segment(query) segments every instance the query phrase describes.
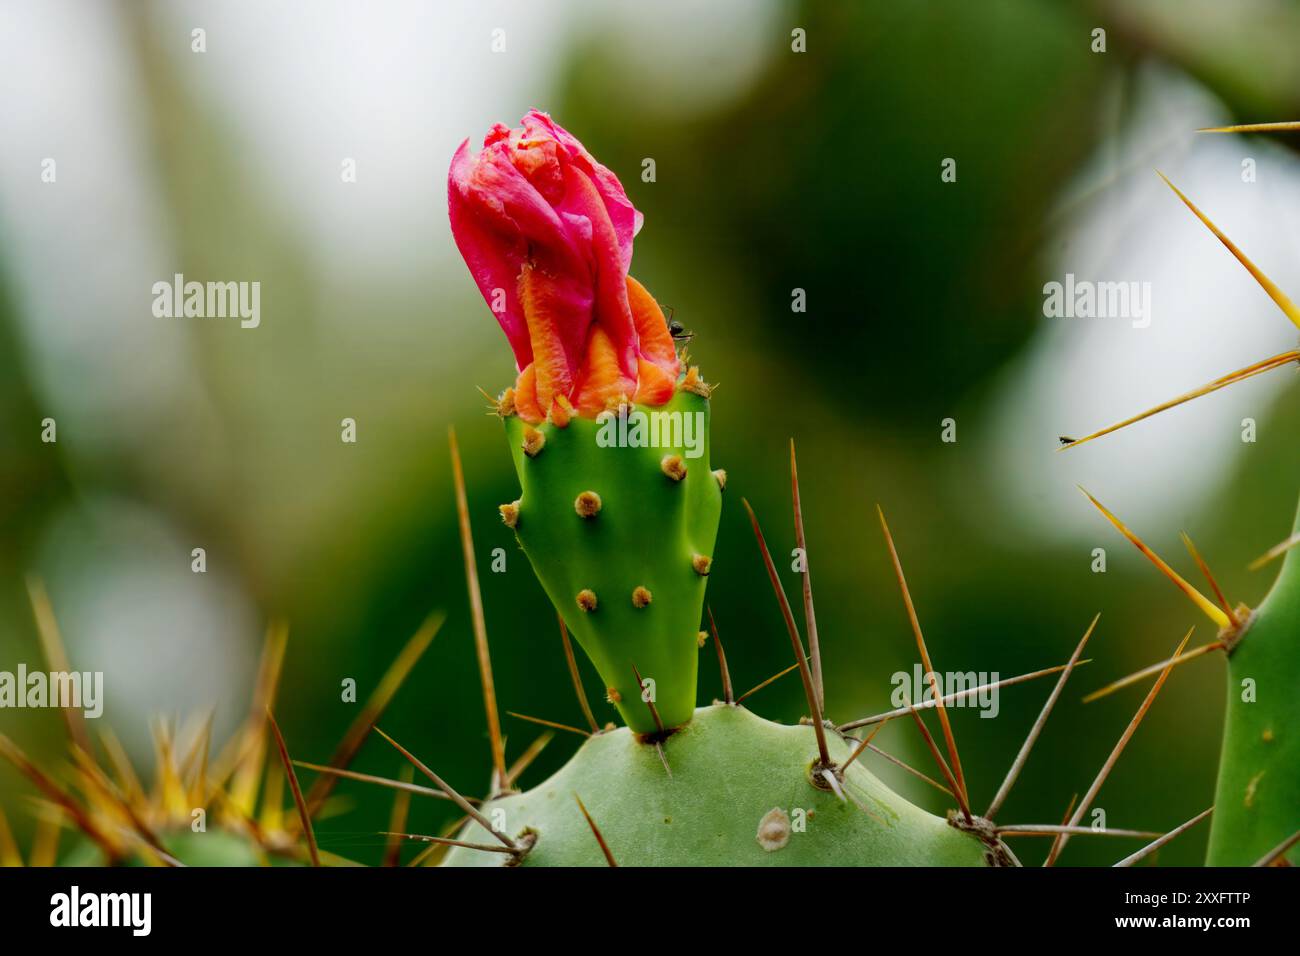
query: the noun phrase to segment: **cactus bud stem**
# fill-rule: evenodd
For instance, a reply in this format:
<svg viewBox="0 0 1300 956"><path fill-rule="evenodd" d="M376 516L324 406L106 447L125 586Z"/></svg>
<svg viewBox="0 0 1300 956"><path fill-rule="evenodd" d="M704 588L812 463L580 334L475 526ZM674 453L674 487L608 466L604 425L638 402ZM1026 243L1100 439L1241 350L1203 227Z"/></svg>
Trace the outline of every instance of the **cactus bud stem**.
<svg viewBox="0 0 1300 956"><path fill-rule="evenodd" d="M621 690L620 716L635 734L655 733L646 708L633 698L628 661L634 658L658 683L657 707L667 728L688 724L695 714L699 654L694 639L699 630L708 577L692 571L693 555L712 556L723 497L711 475L708 453L708 403L698 395L678 390L660 407L625 404L628 417L660 415L662 421L683 423L661 441L610 442L609 415L575 414L564 430L551 423L534 426L546 436L544 456L531 461L526 449L529 422L517 415L503 422L522 491L519 543L546 591L563 616L575 646L586 649L604 685Z"/></svg>

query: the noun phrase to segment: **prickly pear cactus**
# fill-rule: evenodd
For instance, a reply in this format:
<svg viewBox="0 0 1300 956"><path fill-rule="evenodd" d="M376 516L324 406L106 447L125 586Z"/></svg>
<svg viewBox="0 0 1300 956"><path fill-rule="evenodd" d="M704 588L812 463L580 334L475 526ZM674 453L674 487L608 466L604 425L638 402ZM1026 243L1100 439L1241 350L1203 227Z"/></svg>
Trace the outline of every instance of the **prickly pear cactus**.
<svg viewBox="0 0 1300 956"><path fill-rule="evenodd" d="M1142 832L1078 826L1174 667L1215 650L1228 658L1228 705L1215 806L1119 862L1130 866L1213 812L1208 863L1215 865L1300 863L1300 739L1292 719L1300 676L1300 554L1300 514L1292 537L1264 558L1288 552L1275 585L1256 610L1230 606L1188 539L1219 603L1202 596L1093 497L1101 512L1220 626L1218 639L1184 654L1190 631L1172 658L1104 688L1096 697L1159 673L1101 771L1064 825L993 822L1098 622L1094 619L1067 664L970 690L970 694L1055 673L1058 681L986 813L974 814L942 692L893 711L837 726L825 720L816 640L808 653L752 510L750 515L803 681L810 718L790 727L764 720L734 701L722 648L716 646L726 699L697 709L698 653L708 640L700 622L727 477L709 462L709 387L676 347L681 331L629 272L632 239L642 222L615 176L547 116L533 112L520 130L494 126L477 157L462 144L449 175L449 202L455 242L514 349L519 377L496 401L522 493L501 509L549 597L595 666L627 726L600 729L582 697L592 732L540 721L587 737L563 769L528 791L513 786L548 735L507 768L497 714L463 480L453 435L454 471L495 771L487 798L473 803L373 724L438 627L430 619L395 662L326 765L298 764L321 774L305 796L269 706L283 653L283 635L270 643L244 739L209 775L206 737L180 762L167 735L160 738L160 792L145 795L127 764L106 775L76 722L70 723L79 799L0 735L0 755L18 767L87 837L65 857L70 862L230 865L350 862L319 850L311 823L342 776L398 789L391 826L400 829L412 791L453 801L466 815L439 837L390 832L386 862L397 863L401 839L434 843L415 861L460 866L652 865L876 865L1019 866L1004 836L1052 835L1049 866L1073 835L1140 836ZM944 818L925 812L886 786L865 765L874 729L857 738L848 732L896 719L914 721L946 783L927 779L957 804ZM387 738L437 789L346 770L372 728ZM1299 349L1232 373L1155 411L1300 360ZM922 662L934 672L884 512L880 520ZM1259 280L1298 326L1300 313L1186 198L1178 194ZM226 811L211 834L187 832L188 819L218 796ZM1073 448L1150 416L1152 411L1066 444ZM922 716L933 708L940 720L947 760ZM267 762L264 717L275 734L281 764ZM804 578L805 620L810 640L815 634L810 583ZM17 857L0 816L0 864ZM803 533L792 445L792 479L797 541ZM296 823L284 813L282 791L288 781L298 813ZM261 820L251 816L264 777ZM64 657L51 634L52 659Z"/></svg>
<svg viewBox="0 0 1300 956"><path fill-rule="evenodd" d="M688 722L694 710L700 626L705 591L721 509L723 475L711 472L708 451L708 398L682 389L662 408L624 406L594 420L574 417L562 427L549 421L534 427L513 414L505 418L505 429L522 490L521 498L502 509L550 599L595 665L628 728L648 735L661 729L642 696L653 687L658 720L672 728ZM648 443L649 422L660 422L664 440Z"/></svg>
<svg viewBox="0 0 1300 956"><path fill-rule="evenodd" d="M839 784L850 799L842 800L825 785L815 786L809 770L819 755L811 727L774 724L740 707L719 703L697 710L693 720L663 743L671 777L653 750L625 728L591 737L560 772L530 791L498 797L482 809L512 833L534 833L536 840L520 865L605 865L600 846L573 799L579 795L619 865L694 866L702 864L760 866L926 865L979 866L995 862L995 850L976 837L902 800L857 761L850 765ZM454 847L445 859L448 865L500 865L499 855ZM461 835L466 841L491 842L491 835L475 822ZM850 754L846 743L835 737L830 748L833 761L843 763Z"/></svg>
<svg viewBox="0 0 1300 956"><path fill-rule="evenodd" d="M961 827L926 812L892 792L863 765L864 745L826 725L781 726L759 718L729 700L696 710L698 655L706 640L701 618L727 476L709 462L709 387L677 350L678 327L670 327L656 301L628 273L632 237L641 222L615 177L549 117L533 112L518 130L493 127L478 155L458 149L449 178L450 221L458 246L514 349L520 376L496 401L521 487L519 499L499 506L551 600L597 669L627 727L594 731L566 766L548 781L523 793L504 788L475 810L444 859L450 865L551 865L613 863L636 865L990 865L1015 861L994 830L964 813Z"/></svg>
<svg viewBox="0 0 1300 956"><path fill-rule="evenodd" d="M1300 731L1294 714L1300 682L1300 654L1296 654L1300 630L1300 556L1291 549L1269 594L1253 613L1229 648L1225 725L1207 861L1209 865L1251 865L1300 828ZM1300 534L1300 513L1294 530Z"/></svg>

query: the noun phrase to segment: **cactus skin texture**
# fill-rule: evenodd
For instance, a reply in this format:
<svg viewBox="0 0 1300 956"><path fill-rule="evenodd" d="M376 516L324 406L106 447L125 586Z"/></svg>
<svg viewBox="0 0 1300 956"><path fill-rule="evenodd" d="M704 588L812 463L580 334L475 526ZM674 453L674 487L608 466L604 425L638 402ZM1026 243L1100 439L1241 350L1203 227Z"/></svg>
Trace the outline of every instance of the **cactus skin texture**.
<svg viewBox="0 0 1300 956"><path fill-rule="evenodd" d="M625 727L589 738L562 770L530 791L497 797L480 808L491 820L495 812L509 835L534 834L536 841L519 866L607 865L596 839L575 804L574 794L582 799L620 866L669 866L729 865L746 866L987 866L993 854L979 838L901 799L857 761L850 765L842 783L850 798L847 803L810 782L809 769L818 756L812 727L774 724L738 706L717 703L697 710L694 719L662 744L674 777L669 777L653 748L642 743ZM780 849L766 850L758 840L759 823L776 808L792 819L788 841ZM500 866L507 856L453 847L443 865L460 866ZM491 843L493 837L473 822L458 837L472 842ZM850 753L841 737L831 735L831 758L841 765ZM807 828L798 830L799 811L803 811Z"/></svg>
<svg viewBox="0 0 1300 956"><path fill-rule="evenodd" d="M1289 551L1274 586L1254 614L1229 659L1224 736L1207 859L1209 866L1249 865L1279 845L1300 826L1300 719L1296 715L1300 682L1300 548ZM1242 701L1243 680L1254 680L1256 700ZM1300 864L1300 848L1290 850L1287 859ZM1294 527L1300 533L1300 513Z"/></svg>
<svg viewBox="0 0 1300 956"><path fill-rule="evenodd" d="M695 708L700 626L707 576L692 564L696 554L711 560L721 511L721 486L710 469L708 446L709 401L703 396L681 389L667 404L654 408L635 406L638 411L703 422L699 457L689 458L685 445L648 447L603 447L597 442L603 422L574 416L563 428L548 421L532 427L515 415L505 417L505 427L522 490L514 532L545 591L597 669L626 724L637 734L651 734L659 730L636 677L653 682L654 700L660 720L670 729L690 721ZM599 510L586 518L578 513L577 500L586 491L599 495ZM687 473L677 481L665 471L664 458L678 455ZM588 611L578 605L581 592L595 594L596 606ZM633 601L638 587L649 591L649 604ZM539 451L535 431L545 439Z"/></svg>

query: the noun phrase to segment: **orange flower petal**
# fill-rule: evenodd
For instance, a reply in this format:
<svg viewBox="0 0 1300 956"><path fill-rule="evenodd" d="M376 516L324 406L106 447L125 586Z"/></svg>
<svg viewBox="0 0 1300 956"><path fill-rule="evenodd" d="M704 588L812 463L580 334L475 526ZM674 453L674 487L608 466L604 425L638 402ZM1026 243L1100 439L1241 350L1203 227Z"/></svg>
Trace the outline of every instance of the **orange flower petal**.
<svg viewBox="0 0 1300 956"><path fill-rule="evenodd" d="M543 420L545 416L538 401L536 385L536 375L534 363L530 363L518 376L515 388L514 399L515 410L523 420L535 424Z"/></svg>
<svg viewBox="0 0 1300 956"><path fill-rule="evenodd" d="M526 321L533 354L532 366L535 370L537 402L541 408L549 408L556 395L568 395L573 385L572 371L569 367L560 332L561 325L567 319L555 284L543 270L531 264L525 264L518 279L519 297Z"/></svg>
<svg viewBox="0 0 1300 956"><path fill-rule="evenodd" d="M587 361L582 373L574 402L580 414L587 417L594 417L623 395L631 395L635 385L621 371L615 346L607 332L598 325L593 325L589 333L586 350Z"/></svg>
<svg viewBox="0 0 1300 956"><path fill-rule="evenodd" d="M639 360L638 374L640 378L634 401L640 404L655 406L665 404L673 397L675 390L675 375L671 375L660 366L644 358Z"/></svg>
<svg viewBox="0 0 1300 956"><path fill-rule="evenodd" d="M669 331L664 314L656 300L638 280L629 275L626 280L628 300L639 341L639 354L662 368L674 378L679 368L675 344Z"/></svg>

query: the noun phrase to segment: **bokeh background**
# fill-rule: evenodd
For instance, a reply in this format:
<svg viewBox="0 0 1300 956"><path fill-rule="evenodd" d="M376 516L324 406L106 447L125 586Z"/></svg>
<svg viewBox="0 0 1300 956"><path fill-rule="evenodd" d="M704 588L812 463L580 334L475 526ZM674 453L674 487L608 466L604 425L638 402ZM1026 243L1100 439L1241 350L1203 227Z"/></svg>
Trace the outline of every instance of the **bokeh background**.
<svg viewBox="0 0 1300 956"><path fill-rule="evenodd" d="M150 763L149 720L214 715L219 738L243 719L267 622L291 626L278 714L295 757L323 762L358 706L340 701L340 681L356 678L362 698L427 614L445 608L448 621L386 715L384 727L466 792L483 790L490 766L450 478L447 427L460 434L501 708L580 724L551 609L494 508L518 492L500 430L476 388L495 391L513 378L509 351L450 240L444 174L455 146L535 107L549 111L620 177L645 219L632 270L696 337L690 349L717 390L712 449L731 477L709 597L741 689L787 666L790 649L738 499L751 499L778 554L792 548L787 441L796 438L831 715L842 721L887 707L891 676L916 656L873 510L887 509L937 667L1012 674L1064 661L1094 612L1104 612L1097 636L1002 817L1054 823L1089 782L1142 696L1139 687L1085 707L1080 694L1165 655L1192 623L1206 641L1212 628L1092 511L1073 485L1086 485L1191 577L1177 532L1188 529L1234 599L1257 602L1270 580L1245 564L1288 533L1295 506L1299 393L1289 370L1266 376L1069 454L1055 453L1057 435L1084 432L1292 345L1295 330L1154 174L1163 169L1284 288L1300 294L1300 137L1198 136L1197 127L1300 115L1300 5L1280 0L1161 2L565 2L5 2L0 18L0 670L42 661L24 578L37 574L46 584L75 668L106 672L105 717L143 769ZM1099 797L1112 826L1169 829L1211 803L1224 693L1223 661L1213 656L1178 670ZM1049 689L1042 683L1005 691L997 720L958 710L955 729L976 803L988 802ZM188 278L262 282L262 325L153 317L151 285L180 271ZM1043 317L1042 285L1070 272L1082 279L1152 283L1153 324ZM391 793L345 782L321 845L366 863L380 858ZM0 729L52 767L66 751L58 712L0 711ZM34 790L0 765L0 804L28 842ZM751 700L757 712L789 722L803 713L801 689L791 676ZM1137 846L1129 842L1074 839L1065 861L1109 864ZM913 727L891 725L877 742L919 767L928 759ZM878 761L872 767L915 801L940 812L942 796ZM523 779L535 784L564 760L578 738L560 734ZM355 768L393 777L402 760L376 739ZM1160 863L1197 863L1204 850L1203 828L1163 850ZM432 833L448 819L445 805L416 798L409 828ZM503 716L512 757L539 729ZM701 701L720 692L711 648L702 662ZM191 548L207 549L207 574L190 572ZM1092 548L1107 548L1109 572L1091 573ZM495 547L511 553L506 574L489 572ZM1025 861L1039 860L1047 842L1020 841ZM57 444L39 441L43 418L57 420ZM357 420L358 442L340 442L342 418ZM1254 445L1239 440L1243 417L1259 423ZM792 288L806 290L807 313L791 312ZM957 443L939 441L946 417L957 420ZM957 182L941 182L943 159L957 160ZM791 51L792 29L806 30L807 53ZM57 161L57 182L41 182L44 159ZM191 51L193 29L206 30L206 53ZM1256 160L1257 182L1241 181L1244 158Z"/></svg>

